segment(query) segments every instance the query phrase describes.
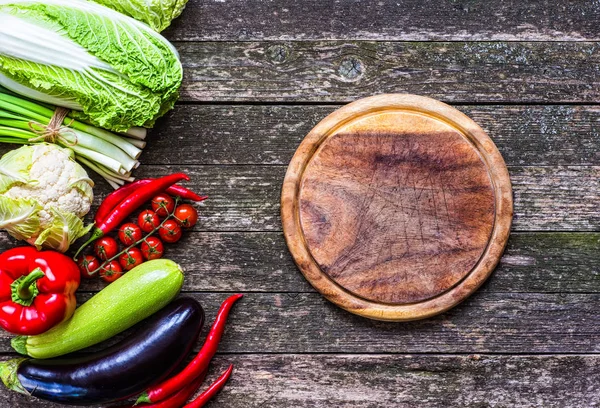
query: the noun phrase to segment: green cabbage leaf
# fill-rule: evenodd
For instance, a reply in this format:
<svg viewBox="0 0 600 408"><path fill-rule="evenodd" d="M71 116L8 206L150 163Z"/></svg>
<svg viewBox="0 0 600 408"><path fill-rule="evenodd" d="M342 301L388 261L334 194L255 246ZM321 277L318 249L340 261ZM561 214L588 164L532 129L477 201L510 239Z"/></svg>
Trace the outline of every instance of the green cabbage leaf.
<svg viewBox="0 0 600 408"><path fill-rule="evenodd" d="M90 231L94 224L84 225L83 221L73 213L62 211L55 208L50 208L53 217L52 222L35 240L31 239L27 241L39 248L45 247L54 249L61 252L65 252L75 240L85 235Z"/></svg>
<svg viewBox="0 0 600 408"><path fill-rule="evenodd" d="M148 25L153 29L158 32L165 30L171 23L171 21L178 17L183 11L187 3L187 0L99 0L93 0L94 2L116 10Z"/></svg>
<svg viewBox="0 0 600 408"><path fill-rule="evenodd" d="M10 235L19 240L28 240L37 233L40 228L40 219L36 214L43 208L36 200L23 198L13 199L0 195L0 228L6 230Z"/></svg>
<svg viewBox="0 0 600 408"><path fill-rule="evenodd" d="M174 106L182 79L182 68L177 51L166 39L146 25L106 7L82 0L0 0L0 85L31 98L80 111L76 116L97 126L122 133L135 126L151 127L157 118Z"/></svg>

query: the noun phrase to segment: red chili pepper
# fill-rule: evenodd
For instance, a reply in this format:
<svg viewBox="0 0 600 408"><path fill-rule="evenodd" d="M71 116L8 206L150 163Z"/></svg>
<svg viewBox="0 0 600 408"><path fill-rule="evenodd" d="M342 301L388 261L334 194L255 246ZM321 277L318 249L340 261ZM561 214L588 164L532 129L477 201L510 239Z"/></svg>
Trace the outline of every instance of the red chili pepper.
<svg viewBox="0 0 600 408"><path fill-rule="evenodd" d="M71 316L75 310L76 304L75 292L80 284L80 274L77 265L68 257L60 253L52 251L38 251L33 247L17 247L4 252L0 256L0 326L12 333L24 335L36 335L44 332Z"/></svg>
<svg viewBox="0 0 600 408"><path fill-rule="evenodd" d="M133 192L139 188L150 183L154 179L141 179L125 185L109 194L103 201L96 213L95 218L96 225L100 225L114 208ZM185 187L175 184L166 189L167 193L186 199L198 202L205 200L208 196L201 196L188 189Z"/></svg>
<svg viewBox="0 0 600 408"><path fill-rule="evenodd" d="M104 220L93 228L91 237L79 248L75 255L76 260L81 251L89 244L117 227L134 211L146 202L150 200L154 195L166 189L181 180L189 180L189 177L183 173L176 173L157 179L153 180L147 184L137 188L128 196L112 209L108 215Z"/></svg>
<svg viewBox="0 0 600 408"><path fill-rule="evenodd" d="M181 388L183 384L187 384L191 379L196 378L199 374L207 369L218 348L219 343L223 334L228 315L235 302L244 296L241 294L236 294L225 300L218 311L217 316L210 330L206 340L203 346L196 356L180 373L161 383L152 387L138 398L137 403L148 402L156 402L164 399Z"/></svg>
<svg viewBox="0 0 600 408"><path fill-rule="evenodd" d="M162 401L153 404L131 405L119 407L114 408L177 408L183 407L189 398L191 398L201 385L206 377L207 371L205 370L198 378L168 398Z"/></svg>
<svg viewBox="0 0 600 408"><path fill-rule="evenodd" d="M203 393L190 403L184 406L184 408L200 408L204 406L211 399L223 388L230 377L232 373L233 369L233 365L230 365L228 369L205 391Z"/></svg>
<svg viewBox="0 0 600 408"><path fill-rule="evenodd" d="M133 192L119 204L113 208L106 218L101 224L95 227L100 230L105 234L114 229L134 211L149 200L156 194L164 190L179 181L184 180L189 180L189 177L183 173L176 173L152 181L145 185L138 188Z"/></svg>
<svg viewBox="0 0 600 408"><path fill-rule="evenodd" d="M95 224L100 225L115 207L131 194L133 192L142 185L146 184L151 180L138 180L131 183L125 185L109 194L102 202L95 215Z"/></svg>
<svg viewBox="0 0 600 408"><path fill-rule="evenodd" d="M166 190L166 192L172 195L181 197L181 198L197 202L205 201L209 196L201 196L197 194L185 187L178 185L173 185Z"/></svg>

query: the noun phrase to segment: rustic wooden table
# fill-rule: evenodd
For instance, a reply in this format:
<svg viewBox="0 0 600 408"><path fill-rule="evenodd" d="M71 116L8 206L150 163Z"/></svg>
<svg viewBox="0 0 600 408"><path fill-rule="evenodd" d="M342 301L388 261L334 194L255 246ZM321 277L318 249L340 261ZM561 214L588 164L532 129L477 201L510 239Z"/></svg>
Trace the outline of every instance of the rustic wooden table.
<svg viewBox="0 0 600 408"><path fill-rule="evenodd" d="M229 362L237 366L233 380L209 407L600 407L600 106L600 4L596 1L381 0L305 0L235 1L191 0L182 18L166 33L180 51L186 73L180 104L153 130L137 176L156 176L172 169L190 173L194 188L210 195L198 226L177 246L168 249L168 255L186 267L185 292L202 302L210 318L226 295L240 291L247 295L236 308L209 378L214 378ZM384 92L406 92L430 96L452 104L478 122L496 142L509 168L515 195L515 218L508 248L497 270L483 287L465 303L441 316L418 322L398 324L369 321L340 310L318 295L295 268L282 237L279 213L280 190L286 166L301 139L318 121L341 105L357 98ZM1 389L1 407L55 407ZM82 285L82 301L102 285L96 283ZM1 334L2 353L10 355L9 336ZM15 243L0 235L1 250ZM98 182L98 200L109 188Z"/></svg>

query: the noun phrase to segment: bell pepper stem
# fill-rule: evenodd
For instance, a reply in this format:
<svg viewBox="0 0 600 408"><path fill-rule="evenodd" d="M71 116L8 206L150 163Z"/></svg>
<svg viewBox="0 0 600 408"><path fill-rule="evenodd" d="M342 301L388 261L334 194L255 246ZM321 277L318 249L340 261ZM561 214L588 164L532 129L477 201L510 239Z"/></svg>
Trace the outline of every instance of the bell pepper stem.
<svg viewBox="0 0 600 408"><path fill-rule="evenodd" d="M31 287L36 284L37 280L38 280L45 276L45 274L40 268L36 268L22 280L19 284L17 289L17 293L20 299L26 301L30 299L34 296L34 291Z"/></svg>
<svg viewBox="0 0 600 408"><path fill-rule="evenodd" d="M36 282L45 276L44 272L38 267L32 271L27 275L22 276L14 281L11 285L11 297L13 302L26 307L32 305L34 300L39 292Z"/></svg>

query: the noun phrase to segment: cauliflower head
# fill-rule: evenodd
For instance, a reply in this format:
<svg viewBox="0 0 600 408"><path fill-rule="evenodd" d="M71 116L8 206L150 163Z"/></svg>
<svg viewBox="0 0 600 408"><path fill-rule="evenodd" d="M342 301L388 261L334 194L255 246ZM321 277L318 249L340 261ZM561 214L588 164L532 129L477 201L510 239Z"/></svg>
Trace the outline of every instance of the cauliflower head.
<svg viewBox="0 0 600 408"><path fill-rule="evenodd" d="M89 212L93 198L93 182L82 167L74 160L71 150L62 148L55 145L42 143L32 146L25 146L7 153L0 160L0 228L6 229L13 237L26 241L39 248L48 248L65 252L74 241L88 232L92 225L85 227L82 219Z"/></svg>

